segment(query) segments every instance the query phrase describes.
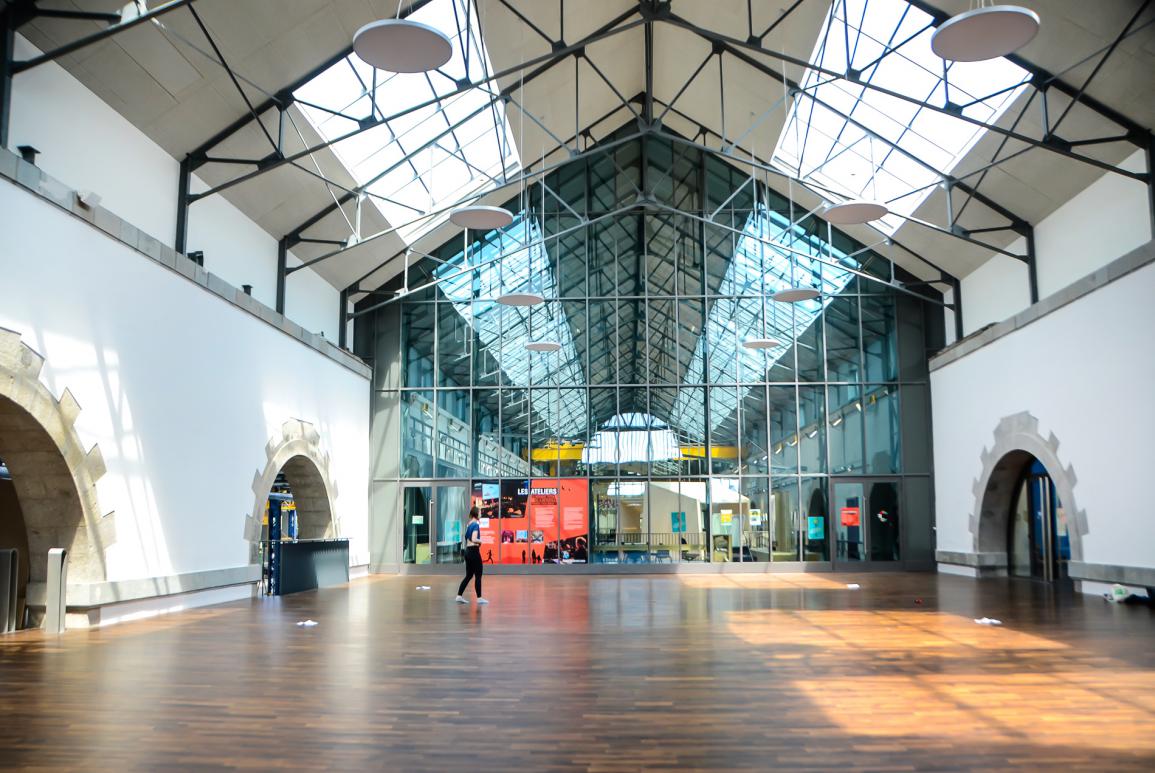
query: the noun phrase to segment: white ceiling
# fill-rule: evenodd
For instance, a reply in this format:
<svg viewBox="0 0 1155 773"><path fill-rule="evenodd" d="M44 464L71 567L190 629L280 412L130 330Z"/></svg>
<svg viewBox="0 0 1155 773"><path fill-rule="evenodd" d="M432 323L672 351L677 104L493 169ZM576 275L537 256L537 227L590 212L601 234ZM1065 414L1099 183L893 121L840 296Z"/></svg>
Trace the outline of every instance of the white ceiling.
<svg viewBox="0 0 1155 773"><path fill-rule="evenodd" d="M60 64L176 158L181 158L249 111L188 11L180 9L160 17L165 29L147 23L61 58ZM393 15L397 4L378 0L197 0L195 7L254 105L348 50L354 31L368 21ZM523 85L517 75L500 82L537 120L524 120L517 105L506 110L524 164L566 157L540 123L568 142L578 130L600 139L635 118L613 92L630 100L646 91L644 27L637 26L587 45L585 61L569 56ZM739 155L770 158L788 111L783 105L763 115L783 94L780 82L726 53L721 80L717 56L707 63L665 116L663 126L690 138L707 128L705 143L716 148L741 136ZM1041 34L1020 52L1023 58L1061 76L1077 89L1099 59L1071 67L1111 43L1140 5L1131 1L1019 0L1042 16ZM1100 176L1103 170L1036 148L988 173L980 191L1029 222L1037 222ZM343 191L298 168L282 167L228 189L223 195L277 238L332 203ZM1150 130L1155 120L1155 29L1153 25L1123 41L1088 87L1087 94ZM695 32L664 21L653 26L655 115L660 115L711 51L711 43ZM639 7L633 0L561 3L553 0L507 0L547 36L574 45L620 15ZM672 11L693 25L740 41L773 25L793 3L788 0L750 3L735 1L673 0ZM550 43L497 0L478 0L478 15L493 66L501 72L550 53ZM399 271L404 242L388 234L317 265L316 270L336 287L345 287L392 256L392 263L368 277L363 286L374 286ZM899 230L895 240L960 278L985 261L990 251L912 223ZM804 0L762 42L763 48L807 61L831 4L826 0ZM91 22L38 19L20 31L44 51L102 26ZM212 155L258 158L271 152L267 138L252 123L212 150ZM1074 107L1059 133L1068 140L1117 133L1113 125L1082 105ZM327 148L301 160L300 165L348 189L355 181ZM346 239L354 216L351 203L305 232L312 238ZM288 154L321 142L303 115L293 108L285 133ZM988 164L1003 138L988 132L954 172L958 176ZM1116 143L1083 148L1079 151L1114 165L1135 151L1135 145ZM125 0L45 0L44 7L116 11ZM919 219L946 224L945 192L937 191L914 213ZM936 273L906 251L895 247L879 249L918 276L929 278ZM210 186L223 183L248 167L209 164L196 172ZM976 201L966 211L965 225L973 229L1003 223ZM1015 131L1034 137L1043 135L1038 97ZM753 60L801 81L802 67L753 52ZM362 208L362 234L383 231L390 226L371 206ZM451 226L442 226L413 246L426 251L454 235ZM950 14L968 9L969 0L936 0L932 5ZM329 251L330 247L301 244L293 252L304 260ZM846 229L863 243L873 244L882 237L868 227ZM1063 110L1068 100L1052 89L1048 107L1052 118ZM1026 100L1026 93L999 123L1008 129ZM991 244L1009 245L1015 234L984 234ZM277 135L276 111L264 115L268 132ZM818 198L796 190L799 202L808 209ZM1002 155L1024 147L1012 139ZM507 193L494 193L486 199L499 202ZM591 62L612 82L607 87ZM724 88L726 111L719 110Z"/></svg>

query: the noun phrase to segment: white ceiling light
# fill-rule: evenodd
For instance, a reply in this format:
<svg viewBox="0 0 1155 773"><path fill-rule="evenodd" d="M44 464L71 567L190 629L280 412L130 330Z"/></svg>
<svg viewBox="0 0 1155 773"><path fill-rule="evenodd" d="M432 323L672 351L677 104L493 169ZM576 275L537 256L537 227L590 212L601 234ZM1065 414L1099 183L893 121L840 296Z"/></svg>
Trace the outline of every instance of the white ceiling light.
<svg viewBox="0 0 1155 773"><path fill-rule="evenodd" d="M771 338L755 338L744 341L742 345L748 349L757 350L767 350L779 347L783 345L779 340Z"/></svg>
<svg viewBox="0 0 1155 773"><path fill-rule="evenodd" d="M528 291L518 291L505 293L495 298L496 302L503 305L524 307L537 305L544 302L544 297L536 292Z"/></svg>
<svg viewBox="0 0 1155 773"><path fill-rule="evenodd" d="M933 34L931 40L931 49L938 56L948 61L969 62L989 60L1008 55L1030 42L1039 30L1040 20L1037 14L1026 8L1010 5L994 5L974 9L954 16L939 26Z"/></svg>
<svg viewBox="0 0 1155 773"><path fill-rule="evenodd" d="M812 300L819 297L819 293L816 289L807 287L791 287L776 292L771 295L771 299L778 302L794 303L803 301Z"/></svg>
<svg viewBox="0 0 1155 773"><path fill-rule="evenodd" d="M829 222L836 225L843 225L864 224L885 217L889 212L887 206L880 202L868 200L856 199L829 206L823 213L823 217Z"/></svg>
<svg viewBox="0 0 1155 773"><path fill-rule="evenodd" d="M399 73L420 73L437 69L450 60L453 49L450 39L437 29L420 23L403 19L385 19L370 23L360 28L354 36L353 46L356 53L364 62L378 69Z"/></svg>
<svg viewBox="0 0 1155 773"><path fill-rule="evenodd" d="M559 351L562 348L560 343L555 341L543 340L541 341L527 342L524 347L531 352L551 353Z"/></svg>
<svg viewBox="0 0 1155 773"><path fill-rule="evenodd" d="M451 212L450 217L451 222L460 227L473 230L486 231L505 227L511 224L513 220L513 214L508 210L500 207L480 205L474 205L456 208Z"/></svg>

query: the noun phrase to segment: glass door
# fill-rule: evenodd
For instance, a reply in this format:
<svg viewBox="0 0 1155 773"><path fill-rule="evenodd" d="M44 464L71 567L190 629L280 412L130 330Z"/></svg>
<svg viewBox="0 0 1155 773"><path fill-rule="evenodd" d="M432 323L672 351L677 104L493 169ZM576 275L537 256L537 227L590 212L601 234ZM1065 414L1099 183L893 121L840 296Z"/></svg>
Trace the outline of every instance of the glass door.
<svg viewBox="0 0 1155 773"><path fill-rule="evenodd" d="M403 562L410 564L429 564L431 560L430 540L432 507L432 487L427 485L405 485L403 489Z"/></svg>
<svg viewBox="0 0 1155 773"><path fill-rule="evenodd" d="M832 557L835 562L857 562L865 559L865 537L862 524L865 499L866 483L861 481L833 482L834 524L834 553Z"/></svg>
<svg viewBox="0 0 1155 773"><path fill-rule="evenodd" d="M851 480L835 480L832 484L832 510L830 514L834 535L834 554L832 558L837 563L854 563L863 561L882 562L896 562L901 559L900 492L899 479L855 479Z"/></svg>
<svg viewBox="0 0 1155 773"><path fill-rule="evenodd" d="M471 505L468 487L463 483L454 483L434 486L434 502L436 517L435 530L436 562L440 564L464 562L463 539Z"/></svg>

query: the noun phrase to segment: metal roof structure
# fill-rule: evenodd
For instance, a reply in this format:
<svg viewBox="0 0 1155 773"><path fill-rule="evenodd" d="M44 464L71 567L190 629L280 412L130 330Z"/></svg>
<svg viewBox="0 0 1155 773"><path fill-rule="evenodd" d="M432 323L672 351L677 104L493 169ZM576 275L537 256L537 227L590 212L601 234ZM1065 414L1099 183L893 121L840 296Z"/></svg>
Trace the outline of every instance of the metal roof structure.
<svg viewBox="0 0 1155 773"><path fill-rule="evenodd" d="M458 200L502 201L530 182L630 127L721 158L743 174L757 176L808 212L826 201L866 189L911 206L879 231L868 225L844 229L911 273L915 280L950 287L996 252L1029 265L1035 299L1033 225L1105 172L1150 187L1155 103L1155 9L1150 1L1090 4L1076 0L1050 0L1039 8L1043 26L1035 40L991 70L956 64L935 73L919 51L931 29L968 6L963 0L799 0L784 3L616 0L594 3L512 0L297 0L288 3L181 0L124 5L123 0L2 0L0 14L7 42L15 30L47 53L28 61L11 61L11 45L0 46L0 136L6 125L7 82L33 66L56 61L182 163L177 248L200 199L223 195L282 243L280 306L294 270L286 259L289 250L355 302L404 271L409 255L428 253L460 232L438 219ZM454 61L416 86L366 74L349 61L353 33L366 22L396 16L426 18L456 41ZM344 67L359 81L353 92L322 105L335 87L317 79ZM1147 152L1145 169L1121 166L1138 148ZM793 147L784 141L807 130L811 139ZM210 188L193 191L193 174Z"/></svg>

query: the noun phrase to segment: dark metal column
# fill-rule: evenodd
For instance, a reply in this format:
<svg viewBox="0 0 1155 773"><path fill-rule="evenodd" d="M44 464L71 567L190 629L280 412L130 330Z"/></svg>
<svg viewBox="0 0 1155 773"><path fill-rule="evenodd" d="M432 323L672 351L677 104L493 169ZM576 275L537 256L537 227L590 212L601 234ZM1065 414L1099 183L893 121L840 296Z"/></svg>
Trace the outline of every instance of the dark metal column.
<svg viewBox="0 0 1155 773"><path fill-rule="evenodd" d="M282 315L284 314L286 305L285 301L286 291L287 267L288 237L282 237L278 242L277 284L276 289L275 310Z"/></svg>
<svg viewBox="0 0 1155 773"><path fill-rule="evenodd" d="M24 4L18 2L0 6L0 148L7 147L12 90L13 66L15 51L15 31L18 26L28 19L27 8Z"/></svg>
<svg viewBox="0 0 1155 773"><path fill-rule="evenodd" d="M174 241L174 251L185 255L187 246L187 239L191 167L191 157L186 156L180 163L177 199L177 214L176 231Z"/></svg>
<svg viewBox="0 0 1155 773"><path fill-rule="evenodd" d="M1023 235L1026 241L1026 261L1028 269L1028 274L1030 301L1032 305L1038 302L1039 298L1036 252L1035 235L1033 226L1027 225L1023 232Z"/></svg>
<svg viewBox="0 0 1155 773"><path fill-rule="evenodd" d="M347 326L349 321L348 306L349 289L347 288L340 291L339 304L339 320L338 343L339 347L343 349L347 349Z"/></svg>

